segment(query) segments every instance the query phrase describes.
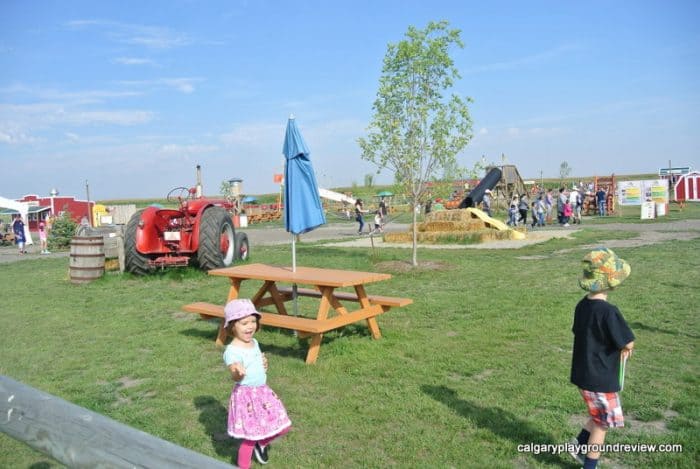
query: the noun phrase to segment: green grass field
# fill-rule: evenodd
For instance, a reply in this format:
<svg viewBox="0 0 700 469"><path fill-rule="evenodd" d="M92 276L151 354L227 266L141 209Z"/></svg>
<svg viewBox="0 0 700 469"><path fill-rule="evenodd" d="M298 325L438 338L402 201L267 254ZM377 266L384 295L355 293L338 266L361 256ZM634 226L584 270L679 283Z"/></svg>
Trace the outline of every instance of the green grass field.
<svg viewBox="0 0 700 469"><path fill-rule="evenodd" d="M419 250L420 268L409 269L410 250L382 249L374 252L304 243L296 248L299 265L390 272L394 278L367 288L370 293L412 297L415 304L390 311L378 319L384 338L373 342L363 324L325 335L317 365L304 365L306 345L287 331L263 330L256 335L269 359L268 383L280 395L293 421L293 430L272 448L269 468L357 467L438 468L576 467L569 455L518 453L518 445L564 443L577 434L586 412L575 387L568 382L572 340L571 327L573 308L584 292L576 286L584 245L637 236L627 231L597 230L593 221L571 239L559 239L516 250ZM0 373L197 452L235 464L237 445L225 435L226 409L231 383L214 340L217 324L180 311L181 305L195 301L224 302L229 283L188 268L142 278L110 273L89 285L70 284L67 259L39 258L0 266L2 284ZM700 238L614 249L632 265L632 275L609 299L618 305L637 336L637 348L629 365L623 398L627 427L609 433L607 443L682 444L682 453L605 453L602 467L699 467L700 432L700 368L698 364L700 284ZM19 442L0 433L0 467L47 468L61 466ZM289 246L253 247L253 262L288 264ZM700 218L700 207L691 206L682 212L672 211L668 219ZM313 299L300 299L300 310L311 313ZM244 282L242 296L250 296L258 285ZM617 221L635 221L634 213Z"/></svg>

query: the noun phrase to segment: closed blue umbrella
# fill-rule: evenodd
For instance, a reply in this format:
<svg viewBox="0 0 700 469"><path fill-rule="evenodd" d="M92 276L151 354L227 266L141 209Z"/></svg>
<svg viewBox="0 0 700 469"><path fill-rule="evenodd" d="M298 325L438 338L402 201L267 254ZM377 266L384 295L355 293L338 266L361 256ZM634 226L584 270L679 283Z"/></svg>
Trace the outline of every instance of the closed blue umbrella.
<svg viewBox="0 0 700 469"><path fill-rule="evenodd" d="M292 234L292 262L293 272L296 269L295 236L312 230L317 227L326 223L325 215L321 203L314 171L309 157L310 153L293 116L288 121L283 149L286 160L284 185L285 189L285 229Z"/></svg>

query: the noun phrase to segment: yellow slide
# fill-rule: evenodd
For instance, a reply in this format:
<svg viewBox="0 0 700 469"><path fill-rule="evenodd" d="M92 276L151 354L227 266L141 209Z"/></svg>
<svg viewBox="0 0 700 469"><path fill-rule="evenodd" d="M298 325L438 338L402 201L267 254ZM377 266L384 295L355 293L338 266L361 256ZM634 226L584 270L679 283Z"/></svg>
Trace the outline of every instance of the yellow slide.
<svg viewBox="0 0 700 469"><path fill-rule="evenodd" d="M525 234L521 232L512 229L502 221L493 218L489 216L483 211L479 209L471 207L466 209L472 216L478 218L484 222L486 226L488 226L496 230L501 231L511 230L512 231L511 235L512 239L525 239Z"/></svg>

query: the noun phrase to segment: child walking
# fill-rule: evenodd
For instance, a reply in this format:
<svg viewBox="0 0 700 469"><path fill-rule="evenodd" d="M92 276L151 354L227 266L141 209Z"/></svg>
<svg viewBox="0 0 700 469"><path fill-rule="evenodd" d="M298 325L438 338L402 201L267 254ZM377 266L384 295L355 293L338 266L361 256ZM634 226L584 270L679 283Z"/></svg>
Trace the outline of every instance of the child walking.
<svg viewBox="0 0 700 469"><path fill-rule="evenodd" d="M374 233L379 233L383 232L383 221L380 210L375 211L374 224Z"/></svg>
<svg viewBox="0 0 700 469"><path fill-rule="evenodd" d="M509 206L508 213L509 217L508 220L507 225L512 226L517 226L518 204L518 195L513 195Z"/></svg>
<svg viewBox="0 0 700 469"><path fill-rule="evenodd" d="M583 275L578 284L589 293L576 305L572 330L574 336L573 351L570 381L577 386L588 409L589 419L577 437L571 440L571 454L586 469L596 468L600 454L599 448L604 444L607 429L625 426L619 392L621 388L619 372L621 360L625 360L631 355L634 345L634 335L617 307L607 301L608 293L619 285L630 275L631 266L609 249L600 247L587 254L583 260ZM588 451L585 455L579 445L587 445Z"/></svg>
<svg viewBox="0 0 700 469"><path fill-rule="evenodd" d="M564 202L563 211L563 226L566 227L570 226L569 223L571 217L573 212L571 203L567 200Z"/></svg>
<svg viewBox="0 0 700 469"><path fill-rule="evenodd" d="M250 469L253 453L260 464L267 464L269 445L272 441L287 433L291 427L291 422L281 401L266 383L267 360L260 350L258 342L253 337L260 326L259 322L261 315L256 311L252 301L245 299L237 299L229 302L225 307L225 330L234 338L226 348L223 355L224 361L236 383L231 392L229 403L227 431L231 437L243 440L238 450L237 465L243 469Z"/></svg>
<svg viewBox="0 0 700 469"><path fill-rule="evenodd" d="M41 254L51 254L48 250L47 237L47 232L45 224L42 220L39 224L39 234L41 249Z"/></svg>

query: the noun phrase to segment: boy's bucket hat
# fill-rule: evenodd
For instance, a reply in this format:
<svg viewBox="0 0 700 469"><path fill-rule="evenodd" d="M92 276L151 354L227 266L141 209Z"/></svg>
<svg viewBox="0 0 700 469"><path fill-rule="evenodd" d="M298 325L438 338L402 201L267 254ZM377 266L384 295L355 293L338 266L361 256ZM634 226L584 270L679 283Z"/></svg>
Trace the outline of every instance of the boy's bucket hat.
<svg viewBox="0 0 700 469"><path fill-rule="evenodd" d="M583 274L579 281L580 288L592 292L597 292L612 289L618 286L630 275L631 267L626 261L620 258L610 249L603 247L599 247L585 255L582 262L583 266Z"/></svg>
<svg viewBox="0 0 700 469"><path fill-rule="evenodd" d="M250 315L256 315L259 321L261 314L257 312L253 303L248 299L235 299L228 302L224 309L225 315L225 322L224 327L227 327L231 322Z"/></svg>

